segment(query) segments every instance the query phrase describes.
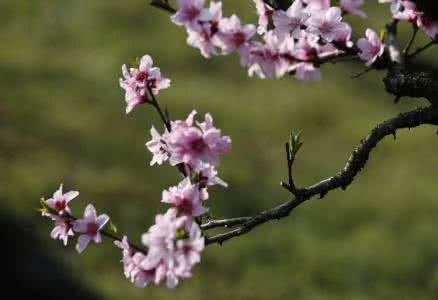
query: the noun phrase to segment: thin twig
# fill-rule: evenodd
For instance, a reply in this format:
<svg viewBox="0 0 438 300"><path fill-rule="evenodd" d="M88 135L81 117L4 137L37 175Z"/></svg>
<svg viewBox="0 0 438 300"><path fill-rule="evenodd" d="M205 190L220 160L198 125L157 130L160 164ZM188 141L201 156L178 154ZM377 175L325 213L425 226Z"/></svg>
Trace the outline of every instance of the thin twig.
<svg viewBox="0 0 438 300"><path fill-rule="evenodd" d="M102 235L115 241L122 241L122 238L119 237L115 235L110 232L105 230L101 230L100 232ZM131 242L128 242L130 248L134 249L146 255L148 251L142 247L136 245Z"/></svg>
<svg viewBox="0 0 438 300"><path fill-rule="evenodd" d="M176 11L177 10L170 6L167 0L152 0L150 4L151 5L166 11L170 13L175 13Z"/></svg>
<svg viewBox="0 0 438 300"><path fill-rule="evenodd" d="M433 40L431 41L425 45L417 49L410 55L409 56L410 59L414 57L422 52L426 50L432 46L436 44L438 44L438 40Z"/></svg>
<svg viewBox="0 0 438 300"><path fill-rule="evenodd" d="M408 58L409 56L409 51L413 44L415 40L417 34L419 30L418 26L416 24L412 24L412 34L411 38L403 51L405 57Z"/></svg>
<svg viewBox="0 0 438 300"><path fill-rule="evenodd" d="M170 133L171 129L171 125L170 121L167 117L165 113L164 113L154 95L150 86L148 86L148 90L149 94L150 95L152 100L148 100L147 103L151 104L155 109L158 113L162 121L166 128Z"/></svg>
<svg viewBox="0 0 438 300"><path fill-rule="evenodd" d="M232 227L234 226L243 224L251 219L251 217L238 217L240 218L221 219L209 220L208 222L201 225L201 229L204 230L208 230L219 227Z"/></svg>

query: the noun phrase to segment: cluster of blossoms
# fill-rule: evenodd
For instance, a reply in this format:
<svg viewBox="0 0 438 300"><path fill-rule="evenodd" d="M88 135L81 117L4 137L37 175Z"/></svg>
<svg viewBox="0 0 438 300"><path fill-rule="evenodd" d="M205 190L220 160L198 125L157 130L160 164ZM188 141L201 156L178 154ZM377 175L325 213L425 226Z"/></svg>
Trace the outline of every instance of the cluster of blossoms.
<svg viewBox="0 0 438 300"><path fill-rule="evenodd" d="M413 1L397 0L379 0L380 3L390 3L390 8L394 19L400 20L407 21L411 23L418 28L422 29L431 39L436 40L438 39L438 20L433 20L431 19L416 7L418 6Z"/></svg>
<svg viewBox="0 0 438 300"><path fill-rule="evenodd" d="M87 247L90 241L97 243L101 243L101 230L106 225L110 218L105 214L98 216L94 207L91 203L86 207L82 219L77 219L72 216L69 202L78 196L80 192L72 191L63 194L63 187L61 184L59 188L53 195L52 198L43 201L44 208L42 210L42 215L51 219L55 224L55 226L51 233L51 238L62 240L65 246L67 245L69 237L74 236L75 233L79 235L76 247L77 251L80 253Z"/></svg>
<svg viewBox="0 0 438 300"><path fill-rule="evenodd" d="M194 111L184 120L169 121L161 135L153 126L150 131L152 139L145 145L153 155L150 165L156 164L160 165L167 161L173 166L177 166L184 178L179 184L163 191L162 196L162 202L173 206L163 215L157 215L156 222L142 238L142 244L148 248L147 254L131 249L126 236L120 241L116 241L116 245L123 250L123 263L126 277L130 279L137 287L143 287L151 283L158 284L165 279L168 288L174 288L180 280L191 276L191 268L200 261L200 253L204 247L204 239L200 228L195 219L206 214L208 210L203 204L208 198L207 188L214 185L221 185L226 187L226 183L218 177L216 168L219 164L219 157L230 149L231 139L227 136L222 136L221 131L213 126L213 120L210 114L206 114L203 122L195 121L196 111ZM165 81L167 87L170 80L162 79L160 75L153 77L142 76L142 81L137 80L139 72L160 74L159 69L152 66L152 59L146 55L141 60L139 68L132 68L130 73L126 74L126 65L122 69L125 80L121 79L121 85L126 91L125 99L131 108L130 92L134 89L144 90L144 86L154 86L157 90L145 90L143 97L148 98L148 92L157 95L160 85L152 83ZM126 81L135 82L131 85L125 84Z"/></svg>
<svg viewBox="0 0 438 300"><path fill-rule="evenodd" d="M220 156L230 149L231 143L230 137L221 135L221 131L213 126L213 119L210 114L206 114L203 122L195 121L196 111L194 111L184 120L163 120L166 128L161 135L153 126L151 132L152 138L146 145L153 155L150 165L161 164L168 161L171 166L176 166L184 177L179 184L163 191L162 202L171 206L165 214L156 216L155 223L142 237L143 248L131 245L127 237L119 238L102 230L110 218L106 215L97 216L94 208L91 204L87 206L82 219L76 219L72 214L68 203L80 194L74 191L63 194L61 185L51 198L43 202L42 214L55 222L55 227L51 234L52 238L62 240L66 246L69 237L79 234L76 250L80 253L85 249L91 240L100 244L102 232L115 240L115 245L122 250L124 273L138 288L151 284L158 284L164 281L169 288L175 288L181 279L190 277L192 267L200 261L200 253L204 248L204 238L197 221L209 211L204 204L209 197L207 189L215 185L228 186L218 175L217 169ZM123 78L119 80L121 87L125 90L126 112L128 113L139 104L148 103L160 110L156 97L161 89L169 87L170 80L161 77L160 69L154 66L150 56L146 55L141 58L139 68L129 68L124 64L122 68Z"/></svg>
<svg viewBox="0 0 438 300"><path fill-rule="evenodd" d="M252 24L242 25L239 18L235 15L228 17L222 17L222 2L211 2L209 7L204 7L204 0L178 0L178 11L170 18L174 23L186 28L188 35L188 44L199 49L204 57L208 57L221 54L226 55L236 51L240 56L240 63L247 68L250 76L255 74L261 78L294 74L298 79L307 80L317 80L321 78L320 69L321 59L328 56L337 54L341 51L349 51L354 45L351 39L351 27L343 21L343 14L349 14L363 17L367 16L360 8L365 0L340 0L340 7L330 5L330 0L295 0L287 10L276 10L262 0L254 0L258 16L258 27ZM367 34L366 43L362 42L358 44L359 51L364 53L360 57L370 64L383 54L383 46L380 40L374 40L374 34Z"/></svg>

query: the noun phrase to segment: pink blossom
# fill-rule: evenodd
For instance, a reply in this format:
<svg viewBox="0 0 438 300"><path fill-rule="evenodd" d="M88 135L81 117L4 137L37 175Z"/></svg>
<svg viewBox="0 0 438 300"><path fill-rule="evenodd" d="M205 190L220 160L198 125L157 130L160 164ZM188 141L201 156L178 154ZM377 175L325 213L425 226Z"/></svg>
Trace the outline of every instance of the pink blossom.
<svg viewBox="0 0 438 300"><path fill-rule="evenodd" d="M283 76L288 70L292 62L285 52L289 52L294 46L294 40L290 35L286 35L282 40L274 31L268 31L263 37L265 44L256 43L250 51L250 56L249 63L250 67L248 72L251 77L253 74L257 74L260 78L271 77L275 74L277 78Z"/></svg>
<svg viewBox="0 0 438 300"><path fill-rule="evenodd" d="M292 51L292 55L298 59L302 61L309 61L313 60L319 51L320 46L318 43L318 37L312 34L310 34L306 32L301 37L295 45L295 46Z"/></svg>
<svg viewBox="0 0 438 300"><path fill-rule="evenodd" d="M168 132L166 128L164 135L160 135L153 125L150 131L152 139L146 143L146 146L151 153L153 154L153 157L150 163L151 166L155 164L161 165L164 162L168 160L168 151L166 141L168 134Z"/></svg>
<svg viewBox="0 0 438 300"><path fill-rule="evenodd" d="M55 226L52 231L50 235L52 239L57 239L62 240L65 246L67 245L68 239L69 236L73 236L74 234L73 230L73 226L69 219L64 217L44 212L43 211L43 216L49 217L51 220L55 222Z"/></svg>
<svg viewBox="0 0 438 300"><path fill-rule="evenodd" d="M208 10L204 9L201 17L199 21L199 26L195 27L196 28L187 27L187 31L188 35L187 42L190 46L200 49L202 55L206 58L210 57L217 54L216 48L220 46L218 39L216 38L216 34L218 31L218 24L222 17L222 2L211 2Z"/></svg>
<svg viewBox="0 0 438 300"><path fill-rule="evenodd" d="M360 38L357 43L357 45L360 50L359 56L362 60L366 61L366 65L371 66L376 60L376 59L382 55L384 51L384 46L382 42L379 38L376 32L370 29L367 29L365 34L367 38Z"/></svg>
<svg viewBox="0 0 438 300"><path fill-rule="evenodd" d="M367 16L365 12L359 9L364 4L364 0L341 0L340 3L342 9L346 12L352 15L363 17L365 17Z"/></svg>
<svg viewBox="0 0 438 300"><path fill-rule="evenodd" d="M120 78L120 85L125 91L125 101L127 102L126 113L130 112L138 105L147 102L148 98L148 86L154 95L158 95L159 90L168 88L170 85L170 80L166 78L161 78L161 73L159 68L153 66L152 58L148 55L144 55L140 61L139 69L133 68L128 69L126 65L122 65L122 72L124 78Z"/></svg>
<svg viewBox="0 0 438 300"><path fill-rule="evenodd" d="M219 29L218 38L220 42L220 46L223 54L228 54L236 50L240 50L245 43L254 35L256 30L254 25L250 24L241 26L240 20L235 14L230 17L221 19L219 23Z"/></svg>
<svg viewBox="0 0 438 300"><path fill-rule="evenodd" d="M416 22L417 18L417 17L422 14L417 10L416 5L414 2L410 1L400 1L398 5L396 7L397 11L393 11L393 18L401 20L403 20L411 22Z"/></svg>
<svg viewBox="0 0 438 300"><path fill-rule="evenodd" d="M177 217L177 213L176 209L169 209L165 215L158 215L156 218L156 223L150 227L149 231L142 236L142 240L143 244L149 247L148 255L141 265L145 269L149 270L155 268L160 270L160 278L166 279L166 283L169 288L175 288L180 279L191 277L192 266L200 261L200 253L204 248L204 239L198 225L185 216Z"/></svg>
<svg viewBox="0 0 438 300"><path fill-rule="evenodd" d="M189 28L197 28L199 24L198 22L202 12L204 4L204 0L178 0L178 9L175 15L172 16L171 19L174 23L181 26L185 26Z"/></svg>
<svg viewBox="0 0 438 300"><path fill-rule="evenodd" d="M61 214L65 212L69 214L72 212L68 206L68 203L79 195L79 191L70 191L64 194L63 191L63 185L61 184L58 190L53 194L52 198L51 198L47 200L46 201L47 206Z"/></svg>
<svg viewBox="0 0 438 300"><path fill-rule="evenodd" d="M132 250L130 246L128 241L127 236L123 236L123 237L120 242L119 240L113 241L115 245L122 250L122 260L121 260L124 266L124 273L127 278L129 278L129 274L132 267Z"/></svg>
<svg viewBox="0 0 438 300"><path fill-rule="evenodd" d="M201 51L201 55L206 58L209 58L218 54L216 49L216 45L214 40L209 29L204 28L203 28L199 31L195 31L188 29L188 34L187 43L191 46L195 48L197 48Z"/></svg>
<svg viewBox="0 0 438 300"><path fill-rule="evenodd" d="M349 48L353 46L353 42L351 40L351 36L352 30L350 26L346 23L342 23L344 28L345 29L337 31L335 36L334 41L335 43L336 41L337 45L341 44L344 45Z"/></svg>
<svg viewBox="0 0 438 300"><path fill-rule="evenodd" d="M113 242L115 245L122 250L122 261L124 268L124 273L127 278L137 287L142 288L151 283L158 284L163 278L162 273L157 268L145 269L142 265L146 257L143 253L139 252L134 253L129 244L126 236L124 236L122 240Z"/></svg>
<svg viewBox="0 0 438 300"><path fill-rule="evenodd" d="M190 274L192 266L200 262L200 254L204 247L204 238L202 237L202 233L199 227L194 221L185 223L184 230L186 236L187 234L188 238L179 239L176 241L177 245L176 246L178 250L176 253L176 258L178 262L178 265L181 269L181 273ZM186 268L185 270L182 268Z"/></svg>
<svg viewBox="0 0 438 300"><path fill-rule="evenodd" d="M212 186L216 185L220 185L224 187L228 187L228 184L218 177L218 172L215 167L207 163L199 163L194 170L197 176L197 181L199 182L199 186L202 187Z"/></svg>
<svg viewBox="0 0 438 300"><path fill-rule="evenodd" d="M306 22L310 15L303 8L303 4L301 0L295 0L292 4L287 11L278 10L274 12L273 17L273 22L275 26L275 32L282 38L285 34L290 34L295 38L299 38L301 35L303 29L306 28Z"/></svg>
<svg viewBox="0 0 438 300"><path fill-rule="evenodd" d="M181 163L186 163L193 167L202 162L206 162L216 166L219 162L219 156L229 150L231 143L230 137L226 136L221 136L221 131L213 126L213 120L210 114L205 114L205 121L201 123L197 122L198 127L194 125L194 118L197 111L193 111L184 122L179 120L172 122L172 131L170 132L167 140L170 156L169 160L172 166Z"/></svg>
<svg viewBox="0 0 438 300"><path fill-rule="evenodd" d="M171 187L167 190L164 190L162 194L162 202L164 203L173 204L177 210L179 215L196 216L194 217L200 216L208 212L208 209L203 206L202 202L208 198L208 194L206 188L200 188L200 186L196 184L192 184L189 178L186 178L178 184L178 186Z"/></svg>
<svg viewBox="0 0 438 300"><path fill-rule="evenodd" d="M422 15L418 17L417 21L417 25L432 39L437 40L438 38L438 21L431 20L430 18L424 15Z"/></svg>
<svg viewBox="0 0 438 300"><path fill-rule="evenodd" d="M307 10L312 13L314 12L328 9L330 6L330 0L303 0L303 2L307 4L306 10Z"/></svg>
<svg viewBox="0 0 438 300"><path fill-rule="evenodd" d="M269 24L269 20L273 13L273 9L269 6L262 0L253 0L256 6L256 8L258 16L258 22L257 33L261 35L262 35L267 32L268 24Z"/></svg>
<svg viewBox="0 0 438 300"><path fill-rule="evenodd" d="M328 42L332 42L340 32L345 31L345 26L342 22L342 14L341 10L337 7L330 7L329 9L322 11L313 13L311 17L309 18L307 23L309 27L308 32L318 35L326 41Z"/></svg>
<svg viewBox="0 0 438 300"><path fill-rule="evenodd" d="M294 68L295 73L295 77L298 79L306 81L319 81L321 80L321 76L320 69L316 67L315 67L313 63L298 63Z"/></svg>
<svg viewBox="0 0 438 300"><path fill-rule="evenodd" d="M105 225L108 222L109 218L105 213L97 217L95 209L93 205L89 204L86 208L84 212L83 219L79 219L73 222L73 230L78 233L80 233L76 247L77 251L80 253L85 249L92 239L95 243L101 243L101 236L100 231Z"/></svg>

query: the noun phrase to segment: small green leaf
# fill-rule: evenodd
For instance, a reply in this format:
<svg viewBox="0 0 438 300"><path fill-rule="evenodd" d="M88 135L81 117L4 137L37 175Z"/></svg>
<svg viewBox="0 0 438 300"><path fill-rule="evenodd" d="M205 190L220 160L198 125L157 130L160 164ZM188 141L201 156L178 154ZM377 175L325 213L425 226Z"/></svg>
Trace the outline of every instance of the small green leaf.
<svg viewBox="0 0 438 300"><path fill-rule="evenodd" d="M380 29L380 32L379 37L381 41L383 41L385 37L385 29Z"/></svg>
<svg viewBox="0 0 438 300"><path fill-rule="evenodd" d="M109 227L110 225L110 230L115 233L119 232L118 231L118 229L112 221L110 221Z"/></svg>
<svg viewBox="0 0 438 300"><path fill-rule="evenodd" d="M37 209L37 211L43 214L46 213L48 213L48 209L44 207Z"/></svg>
<svg viewBox="0 0 438 300"><path fill-rule="evenodd" d="M40 204L41 204L43 208L47 208L47 204L45 199L44 198L43 196L40 200Z"/></svg>
<svg viewBox="0 0 438 300"><path fill-rule="evenodd" d="M181 229L177 231L176 234L176 239L181 239L185 238L186 234L186 233L184 229Z"/></svg>
<svg viewBox="0 0 438 300"><path fill-rule="evenodd" d="M296 134L291 134L290 139L290 154L291 156L295 156L302 146L303 144L300 139L301 137L301 131Z"/></svg>

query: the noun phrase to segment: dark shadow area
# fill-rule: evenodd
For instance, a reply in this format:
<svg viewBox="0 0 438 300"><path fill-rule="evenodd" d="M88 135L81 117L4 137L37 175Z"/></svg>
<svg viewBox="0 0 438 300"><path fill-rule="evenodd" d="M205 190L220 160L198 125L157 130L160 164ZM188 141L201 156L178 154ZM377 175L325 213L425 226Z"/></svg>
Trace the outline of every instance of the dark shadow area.
<svg viewBox="0 0 438 300"><path fill-rule="evenodd" d="M30 224L24 221L0 212L0 223L2 251L2 257L6 259L7 270L6 281L2 284L13 297L19 299L62 299L66 300L73 299L92 299L96 300L102 298L92 291L85 287L74 278L71 271L56 258L56 256L51 256L42 242L32 233Z"/></svg>

